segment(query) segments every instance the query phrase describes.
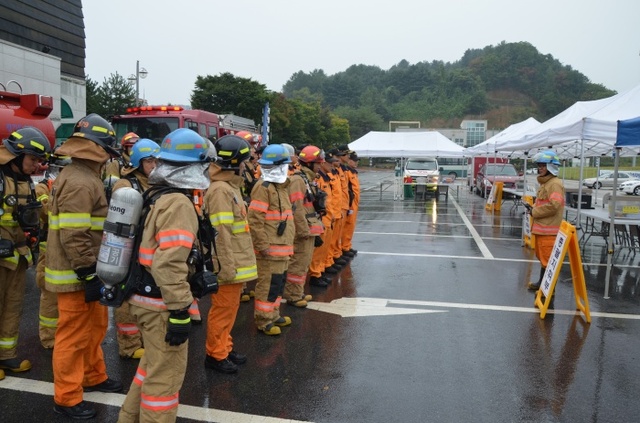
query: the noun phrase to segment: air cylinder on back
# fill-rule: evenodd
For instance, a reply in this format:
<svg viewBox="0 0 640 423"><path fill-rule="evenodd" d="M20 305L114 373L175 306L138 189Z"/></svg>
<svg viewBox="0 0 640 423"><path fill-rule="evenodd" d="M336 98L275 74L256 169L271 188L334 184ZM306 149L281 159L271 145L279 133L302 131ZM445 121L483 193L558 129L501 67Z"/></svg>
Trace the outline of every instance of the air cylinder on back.
<svg viewBox="0 0 640 423"><path fill-rule="evenodd" d="M128 273L131 258L133 251L136 233L143 205L142 195L135 189L127 187L119 189L113 193L104 225L103 236L98 258L96 271L98 276L109 289L124 280Z"/></svg>

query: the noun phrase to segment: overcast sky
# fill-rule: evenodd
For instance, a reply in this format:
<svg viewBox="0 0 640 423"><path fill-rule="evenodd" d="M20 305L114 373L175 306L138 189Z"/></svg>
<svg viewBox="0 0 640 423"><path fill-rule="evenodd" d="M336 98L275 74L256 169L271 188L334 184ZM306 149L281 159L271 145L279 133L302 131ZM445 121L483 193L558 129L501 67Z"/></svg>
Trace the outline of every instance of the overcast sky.
<svg viewBox="0 0 640 423"><path fill-rule="evenodd" d="M86 41L86 72L90 78L100 83L113 72L126 77L135 73L137 59L148 72L147 79L140 79L140 94L151 104L188 104L197 76L229 72L238 77L245 77L266 85L268 89L279 92L294 72L322 69L329 75L342 71L354 64L376 65L385 70L404 59L411 63L437 60L452 62L459 60L467 49L474 49L506 42L528 41L543 54L550 54L562 63L582 72L593 82L622 93L640 83L640 0L542 0L530 1L508 0L367 0L230 0L226 1L202 0L83 0Z"/></svg>

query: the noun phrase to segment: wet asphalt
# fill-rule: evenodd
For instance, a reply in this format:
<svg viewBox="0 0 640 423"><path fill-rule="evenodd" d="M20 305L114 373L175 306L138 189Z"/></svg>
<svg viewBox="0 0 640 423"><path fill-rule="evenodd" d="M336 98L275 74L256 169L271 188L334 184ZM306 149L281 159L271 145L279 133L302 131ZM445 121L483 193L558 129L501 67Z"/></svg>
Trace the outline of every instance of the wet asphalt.
<svg viewBox="0 0 640 423"><path fill-rule="evenodd" d="M539 275L539 265L532 250L521 246L521 208L506 200L500 212L486 212L483 200L469 191L462 181L450 189L448 197L394 200L391 172L364 170L360 174L363 191L353 247L360 252L326 289L310 287L315 300L306 310L283 305L281 312L294 320L278 338L259 334L252 323L252 303L242 303L234 330L235 349L247 355L249 360L236 375L223 375L204 368L206 323L193 329L189 346L189 366L180 395L179 422L271 422L294 421L331 422L640 422L640 325L639 252L625 251L616 254L609 299L603 299L606 253L603 240L594 238L582 250L592 321L589 325L576 311L569 265L564 265L556 290L555 309L541 320L525 283ZM0 421L5 422L60 422L68 420L53 413L51 351L42 349L37 336L38 292L30 270L19 344L20 356L31 360L34 366L28 373L10 374L0 384ZM118 358L113 322L103 345L110 377L129 385L135 372L136 361ZM84 398L95 403L99 414L92 422L114 422L124 395L91 393ZM199 304L205 317L210 302L206 298Z"/></svg>

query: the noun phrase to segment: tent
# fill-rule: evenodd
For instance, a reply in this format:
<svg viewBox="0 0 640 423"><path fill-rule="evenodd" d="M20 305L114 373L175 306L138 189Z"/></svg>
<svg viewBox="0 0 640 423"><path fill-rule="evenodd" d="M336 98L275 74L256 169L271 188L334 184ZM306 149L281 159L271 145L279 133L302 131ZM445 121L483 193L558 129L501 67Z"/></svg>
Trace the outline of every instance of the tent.
<svg viewBox="0 0 640 423"><path fill-rule="evenodd" d="M349 149L355 151L359 156L366 157L396 157L400 158L419 157L465 157L465 149L457 144L453 142L437 131L386 132L372 131L362 137L349 143Z"/></svg>
<svg viewBox="0 0 640 423"><path fill-rule="evenodd" d="M481 155L486 154L493 155L496 151L496 144L502 140L517 139L523 134L527 133L536 129L536 128L542 124L534 118L531 117L523 121L511 125L502 131L485 141L477 145L470 147L466 150L469 155Z"/></svg>
<svg viewBox="0 0 640 423"><path fill-rule="evenodd" d="M615 144L616 152L620 153L623 148L640 147L640 116L625 120L620 120L616 122L616 139ZM609 245L614 246L615 213L617 197L617 190L613 190L609 211L609 217L610 221L609 230ZM608 299L613 256L613 248L609 248L607 259L607 270L605 280L605 290L604 297ZM619 160L620 154L616 154L614 164L614 186L617 186L617 175L619 164Z"/></svg>

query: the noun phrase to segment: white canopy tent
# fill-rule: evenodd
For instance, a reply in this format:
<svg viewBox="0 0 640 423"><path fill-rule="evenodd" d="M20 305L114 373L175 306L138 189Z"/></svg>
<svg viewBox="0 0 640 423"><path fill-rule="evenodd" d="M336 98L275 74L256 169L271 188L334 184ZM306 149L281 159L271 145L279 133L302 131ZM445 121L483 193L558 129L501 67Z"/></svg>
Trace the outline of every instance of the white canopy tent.
<svg viewBox="0 0 640 423"><path fill-rule="evenodd" d="M349 148L354 151L360 156L365 157L395 157L399 158L422 157L444 157L448 158L465 156L465 149L457 144L453 142L437 131L395 132L387 132L371 131L362 137L350 143Z"/></svg>
<svg viewBox="0 0 640 423"><path fill-rule="evenodd" d="M492 155L496 153L496 144L502 140L513 139L518 139L521 135L533 131L542 124L534 118L531 117L523 121L511 125L502 131L485 141L479 144L466 149L469 156L484 155Z"/></svg>

